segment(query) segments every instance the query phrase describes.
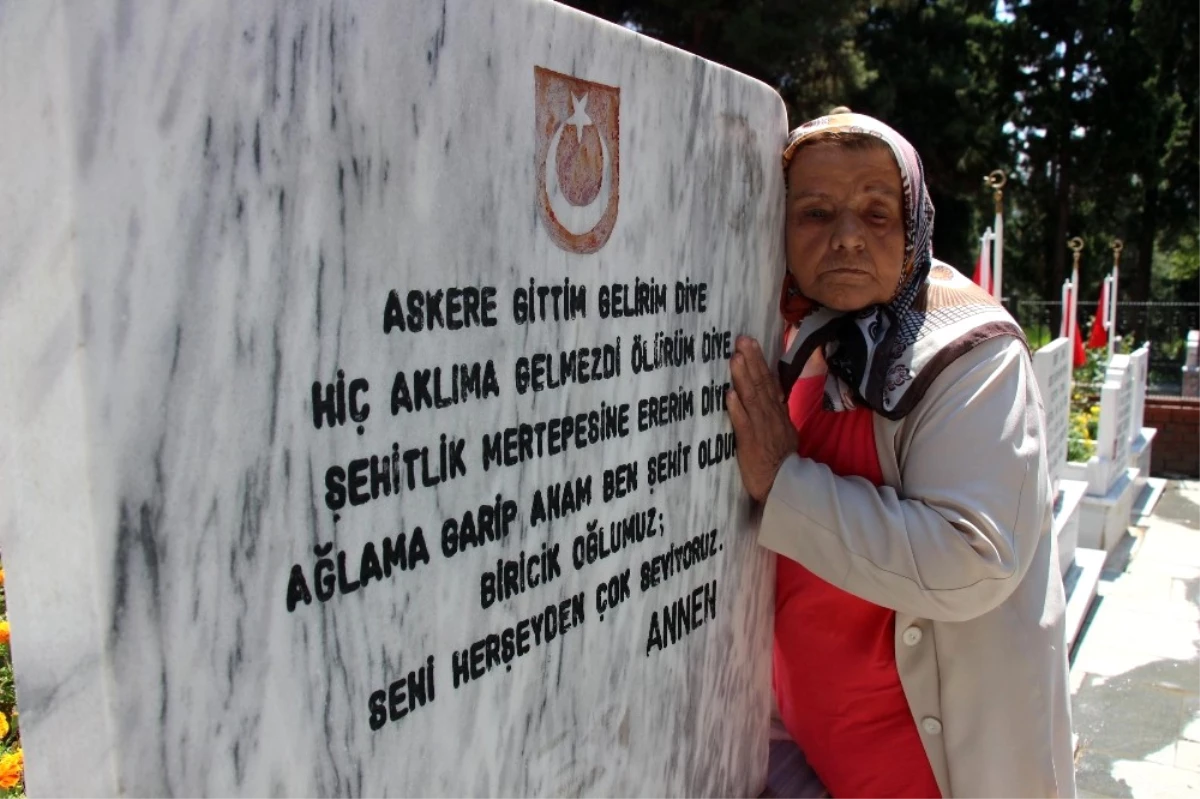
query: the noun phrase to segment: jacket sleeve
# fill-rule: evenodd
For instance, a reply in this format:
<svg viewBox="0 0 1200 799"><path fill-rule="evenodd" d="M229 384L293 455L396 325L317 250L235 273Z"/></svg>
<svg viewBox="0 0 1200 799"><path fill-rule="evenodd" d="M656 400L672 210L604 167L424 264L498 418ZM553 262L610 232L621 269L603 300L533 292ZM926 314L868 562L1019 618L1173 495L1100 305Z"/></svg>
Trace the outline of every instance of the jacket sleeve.
<svg viewBox="0 0 1200 799"><path fill-rule="evenodd" d="M951 364L934 380L922 401L904 421L897 445L901 489L877 487L863 478L837 476L825 465L793 455L781 467L765 505L758 540L762 546L794 560L828 582L876 604L919 617L942 621L965 621L994 609L1014 591L1030 564L1043 531L1049 531L1050 489L1044 443L1041 403L1029 359L1021 343L1005 337L983 343Z"/></svg>

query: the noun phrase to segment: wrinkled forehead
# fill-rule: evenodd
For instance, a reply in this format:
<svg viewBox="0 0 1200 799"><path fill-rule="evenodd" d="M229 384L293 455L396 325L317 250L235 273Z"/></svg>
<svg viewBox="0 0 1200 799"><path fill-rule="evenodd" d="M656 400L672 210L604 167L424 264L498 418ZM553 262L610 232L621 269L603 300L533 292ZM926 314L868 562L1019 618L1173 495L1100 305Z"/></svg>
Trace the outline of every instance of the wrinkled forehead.
<svg viewBox="0 0 1200 799"><path fill-rule="evenodd" d="M832 178L836 182L853 181L860 190L901 200L903 195L899 165L886 142L872 137L838 137L816 137L793 151L784 175L788 198L792 199L822 191L818 184L826 183Z"/></svg>
<svg viewBox="0 0 1200 799"><path fill-rule="evenodd" d="M839 113L817 118L798 127L790 132L782 156L782 165L786 176L794 155L800 148L814 143L827 141L851 148L867 149L882 146L889 148L901 172L902 181L907 185L919 180L919 159L911 144L891 127L870 116L853 113Z"/></svg>

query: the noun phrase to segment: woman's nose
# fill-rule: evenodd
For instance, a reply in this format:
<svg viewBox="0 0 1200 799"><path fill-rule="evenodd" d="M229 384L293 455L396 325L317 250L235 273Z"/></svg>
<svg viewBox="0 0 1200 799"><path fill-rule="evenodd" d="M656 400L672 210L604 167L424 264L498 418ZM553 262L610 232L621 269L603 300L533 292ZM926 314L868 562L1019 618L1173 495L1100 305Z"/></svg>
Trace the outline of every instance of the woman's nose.
<svg viewBox="0 0 1200 799"><path fill-rule="evenodd" d="M848 210L844 210L838 214L834 222L832 243L833 249L860 250L865 247L865 226L856 213Z"/></svg>

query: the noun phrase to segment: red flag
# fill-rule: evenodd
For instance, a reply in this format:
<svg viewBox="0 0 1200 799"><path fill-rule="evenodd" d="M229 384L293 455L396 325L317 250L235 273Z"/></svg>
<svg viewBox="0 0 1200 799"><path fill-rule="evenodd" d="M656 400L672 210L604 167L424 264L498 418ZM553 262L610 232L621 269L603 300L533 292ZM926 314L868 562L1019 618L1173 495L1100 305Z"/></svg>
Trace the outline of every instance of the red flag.
<svg viewBox="0 0 1200 799"><path fill-rule="evenodd" d="M1076 320L1073 338L1073 368L1079 368L1086 364L1086 352L1084 348L1082 332L1078 322Z"/></svg>
<svg viewBox="0 0 1200 799"><path fill-rule="evenodd" d="M1108 335L1103 323L1108 303L1108 283L1106 279L1102 284L1096 314L1094 318L1089 339L1087 344L1088 348L1095 349L1106 348L1108 343Z"/></svg>
<svg viewBox="0 0 1200 799"><path fill-rule="evenodd" d="M987 248L990 244L988 236L985 234L981 240L981 250L976 262L974 274L972 280L986 292L991 293L991 273L990 258L987 258Z"/></svg>

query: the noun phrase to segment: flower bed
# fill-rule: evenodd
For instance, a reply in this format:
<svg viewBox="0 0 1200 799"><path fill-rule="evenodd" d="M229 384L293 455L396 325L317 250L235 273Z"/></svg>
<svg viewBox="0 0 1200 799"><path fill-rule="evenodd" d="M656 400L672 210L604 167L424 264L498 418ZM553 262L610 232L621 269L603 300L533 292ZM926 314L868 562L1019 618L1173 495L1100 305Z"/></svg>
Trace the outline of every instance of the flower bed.
<svg viewBox="0 0 1200 799"><path fill-rule="evenodd" d="M24 796L24 765L19 731L17 706L11 654L10 627L7 617L7 606L3 567L0 563L0 797L13 797Z"/></svg>
<svg viewBox="0 0 1200 799"><path fill-rule="evenodd" d="M1064 475L1070 479L1086 480L1086 463L1095 454L1100 412L1098 390L1103 383L1108 360L1106 350L1098 349L1088 351L1085 364L1074 370L1068 438L1068 473Z"/></svg>

